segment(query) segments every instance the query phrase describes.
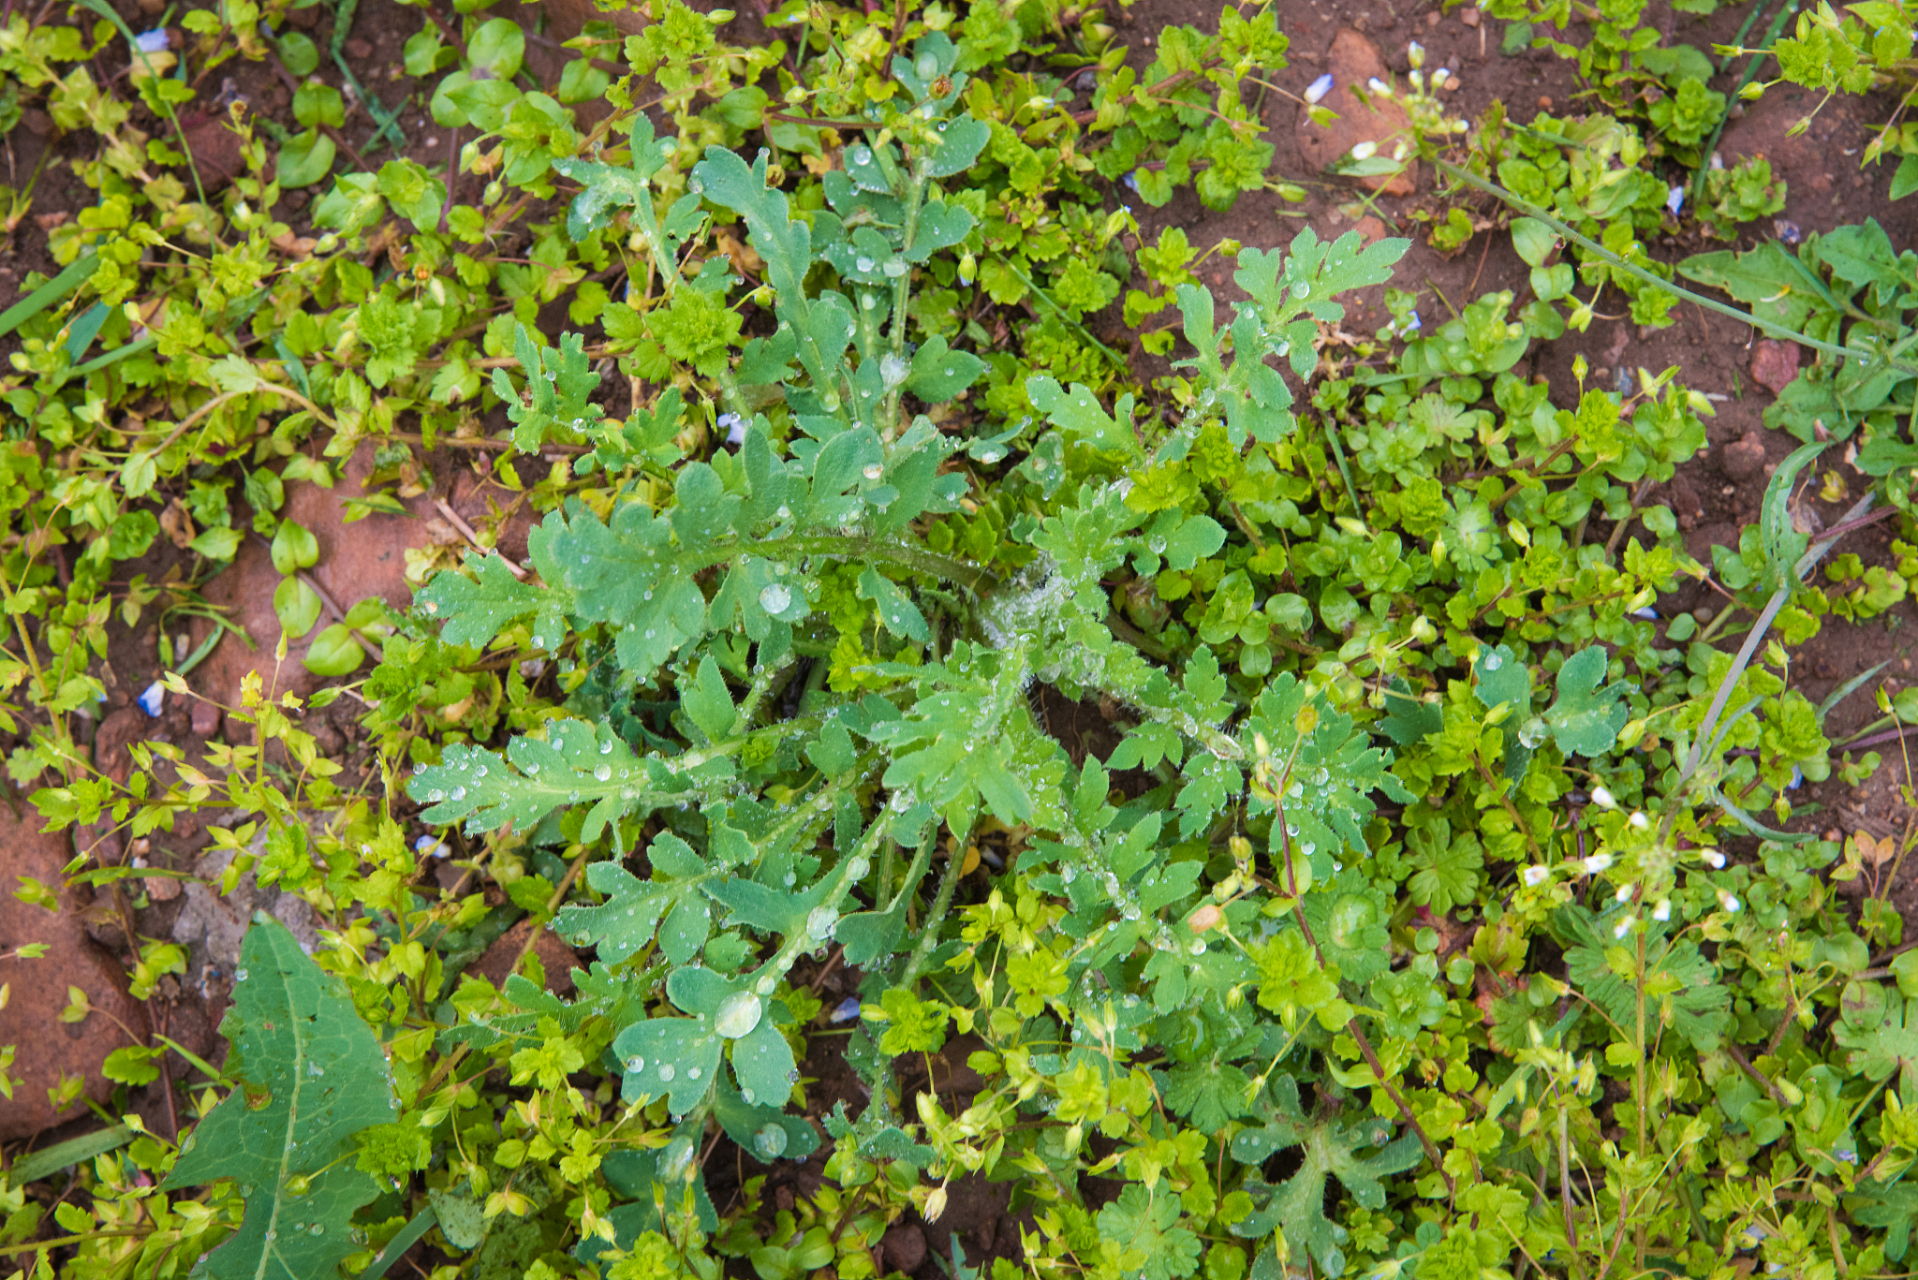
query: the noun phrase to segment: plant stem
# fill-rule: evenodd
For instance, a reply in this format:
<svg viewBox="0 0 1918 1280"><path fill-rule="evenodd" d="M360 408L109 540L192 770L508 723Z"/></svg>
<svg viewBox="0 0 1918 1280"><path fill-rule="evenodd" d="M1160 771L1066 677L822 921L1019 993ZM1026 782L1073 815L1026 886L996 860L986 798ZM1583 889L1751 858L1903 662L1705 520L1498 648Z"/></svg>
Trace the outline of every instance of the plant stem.
<svg viewBox="0 0 1918 1280"><path fill-rule="evenodd" d="M1678 285L1624 259L1533 204L1507 190L1456 165L1433 156L1432 163L1449 177L1496 197L1527 216L1535 218L1616 269L1682 299L1780 337L1828 354L1870 363L1874 358L1872 354L1814 338L1779 322L1768 320ZM1887 364L1903 373L1918 374L1918 368L1886 359Z"/></svg>
<svg viewBox="0 0 1918 1280"><path fill-rule="evenodd" d="M939 927L948 911L964 866L963 837L956 837L954 848L949 854L932 907L922 926L914 948L910 954L897 986L909 990L916 981L938 939Z"/></svg>
<svg viewBox="0 0 1918 1280"><path fill-rule="evenodd" d="M1370 1067L1379 1085L1385 1091L1407 1125L1417 1137L1426 1156L1443 1180L1449 1195L1456 1196L1456 1187L1435 1144L1425 1131L1403 1095L1392 1082L1365 1033L1358 1017L1355 1013L1348 1021L1346 1028ZM1285 865L1286 891L1294 900L1292 915L1322 968L1327 964L1300 904L1290 833L1286 828L1283 804L1277 797L1283 793L1283 779L1274 792L1274 830L1280 832Z"/></svg>
<svg viewBox="0 0 1918 1280"><path fill-rule="evenodd" d="M809 534L768 540L754 545L753 552L774 559L813 555L831 558L874 558L898 564L914 571L956 582L977 592L995 584L993 576L984 569L909 543L853 535ZM715 564L732 558L740 549L730 548L713 558Z"/></svg>

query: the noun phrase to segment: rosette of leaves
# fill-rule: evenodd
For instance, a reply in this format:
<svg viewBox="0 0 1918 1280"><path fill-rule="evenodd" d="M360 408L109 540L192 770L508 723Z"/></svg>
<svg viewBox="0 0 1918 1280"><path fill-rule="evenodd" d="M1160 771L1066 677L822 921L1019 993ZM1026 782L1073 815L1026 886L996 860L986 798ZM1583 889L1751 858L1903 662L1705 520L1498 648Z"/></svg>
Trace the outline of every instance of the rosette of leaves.
<svg viewBox="0 0 1918 1280"><path fill-rule="evenodd" d="M1123 565L1193 567L1222 548L1226 529L1211 516L1138 504L1110 477L1128 465L1172 466L1198 435L1215 429L1236 446L1284 441L1297 428L1286 378L1310 372L1317 323L1342 318L1339 292L1383 281L1404 244L1298 236L1288 252L1245 251L1236 278L1249 295L1221 328L1210 292L1191 284L1179 291L1194 373L1212 393L1148 455L1130 400L1107 410L1088 388L1035 375L1026 386L1049 428L1021 467L1046 505L1012 532L1031 557L1013 582L932 548L929 532L958 510L968 478L943 466L962 442L910 410L955 396L978 375L979 360L935 341L910 350L905 329L916 275L935 254L956 252L972 223L937 187L984 146L985 130L960 113L950 43L933 36L894 64L920 123L896 138L849 148L844 174L823 184L828 206L801 222L758 164L715 147L692 171L693 188L660 220L648 167L573 171L588 184L573 213L584 231L623 208L655 244L715 206L739 217L760 260L777 331L727 339L698 413L740 412L738 444L677 465L670 496L656 483L615 488L609 507L564 506L529 536L534 581L518 581L495 556L435 579L419 597L447 644L596 648L618 669L622 689L671 688L673 736L620 736L613 722L560 714L503 745L453 744L410 781L428 823L529 830L557 810L580 811L577 839L623 852L644 841L645 878L606 861L584 874L593 901L564 910L556 926L612 963L655 947L674 968L658 1016L624 1014L612 1045L628 1100L663 1097L689 1133L729 1097L775 1124L795 1066L783 980L800 956L836 942L879 984L911 984L936 946L961 862L950 859L930 911L905 928L938 824L961 840L985 818L1058 836L1062 868L1108 865L1140 925L1102 941L1099 953L1163 935L1155 915L1191 896L1197 864L1168 864L1172 838L1197 840L1242 805L1259 734L1301 738L1296 774L1313 796L1285 801L1319 844L1307 857L1330 884L1336 849L1364 840L1362 790L1392 785L1348 718L1316 710L1318 731L1293 729L1317 703L1289 679L1259 700L1251 727L1228 729L1241 704L1209 650L1168 671L1109 629L1107 576ZM1176 819L1117 823L1096 761L1076 772L1035 721L1023 691L1034 678L1119 699L1141 722L1121 753L1171 766ZM643 465L682 409L665 398L624 425L602 421L564 340L559 354L526 341L523 372L550 385L515 394L520 422L582 430L608 465ZM1327 942L1360 973L1383 910L1348 882L1326 904ZM1166 992L1221 989L1254 973L1222 950L1211 964L1154 969ZM780 698L798 665L867 646L851 681ZM1322 1019L1338 1003L1302 972Z"/></svg>

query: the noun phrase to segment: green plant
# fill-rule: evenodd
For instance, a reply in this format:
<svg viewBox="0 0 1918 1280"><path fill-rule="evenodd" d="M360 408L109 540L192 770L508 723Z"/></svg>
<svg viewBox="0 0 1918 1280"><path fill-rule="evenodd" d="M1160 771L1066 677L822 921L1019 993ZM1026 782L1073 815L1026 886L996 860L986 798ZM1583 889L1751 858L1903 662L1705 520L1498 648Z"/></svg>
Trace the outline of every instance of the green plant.
<svg viewBox="0 0 1918 1280"><path fill-rule="evenodd" d="M182 1150L161 1190L225 1179L237 1181L245 1205L242 1231L206 1257L206 1275L302 1277L326 1273L357 1248L352 1225L353 1212L373 1198L377 1188L365 1167L351 1167L355 1136L395 1116L390 1077L370 1029L358 1016L342 984L321 972L283 925L263 914L247 934L241 969L235 972L236 998L223 1030L235 1046L226 1071L241 1086L206 1115Z"/></svg>
<svg viewBox="0 0 1918 1280"><path fill-rule="evenodd" d="M1828 99L1836 93L1862 94L1875 87L1901 87L1911 78L1914 29L1909 6L1896 0L1872 0L1845 6L1842 12L1825 3L1798 14L1792 34L1775 40L1770 47L1777 60L1779 79L1822 91ZM1901 158L1891 184L1891 198L1898 199L1918 189L1918 134L1902 118L1909 103L1908 89L1896 110L1864 149L1862 164L1873 164L1891 155ZM1809 115L1793 128L1801 133L1809 124Z"/></svg>
<svg viewBox="0 0 1918 1280"><path fill-rule="evenodd" d="M14 25L58 76L29 85L97 118L99 207L56 241L73 264L0 321L22 335L9 381L6 707L12 777L53 825L138 837L199 812L229 867L300 897L321 924L310 961L270 922L251 932L224 1074L161 1033L108 1059L113 1127L14 1164L0 1181L0 1246L30 1274L393 1273L430 1245L440 1277L875 1276L890 1228L939 1220L974 1178L1013 1184L993 1271L1115 1277L1687 1273L1884 1274L1909 1251L1914 975L1890 893L1910 838L1822 839L1797 782L1870 771L1828 740L1829 713L1884 669L1809 699L1790 656L1827 616L1880 618L1914 579L1902 256L1871 226L1680 268L1752 304L1752 323L1820 354L1776 414L1813 441L1776 470L1751 530L1695 562L1659 489L1703 449L1711 402L1666 369L1547 385L1525 358L1597 318L1614 283L1652 323L1681 295L1648 247L1676 212L1659 164L1705 138L1695 59L1642 41L1631 6L1603 10L1591 74L1636 105L1675 87L1662 141L1614 118L1448 121L1421 69L1407 95L1423 160L1501 204L1434 219L1443 238L1508 227L1531 289L1451 300L1392 274L1405 240L1199 244L1175 227L1127 261L1134 221L1094 181L1129 174L1156 199L1188 179L1215 205L1267 181L1237 81L1285 57L1274 10L1224 13L1217 38L1180 28L1136 81L1099 10L1022 6L778 7L767 47L728 48L714 20L669 3L629 42L591 25L562 71L533 87L518 27L477 8L408 42L450 158L342 173L335 99L309 85L289 136L246 137L250 171L216 201L186 199L185 175L134 179L131 103L88 79L84 42ZM285 516L289 484L326 481L356 448L373 468L348 516L394 510L464 466L493 508L452 546L410 550L414 608L361 601L316 636L308 665L338 674L310 703L249 684L208 749L141 742L121 783L84 754L113 627L201 611L193 586L256 535L282 575L283 647L313 629L316 540ZM257 55L310 75L320 51L233 6L189 18L191 70ZM371 772L344 778L301 716L360 699ZM1803 494L1850 501L1818 435L1856 444L1876 484L1846 518L1809 535ZM198 1073L174 1146L129 1112L176 1058ZM1777 197L1757 166L1706 180L1702 219L1761 214ZM1087 321L1119 298L1167 368L1149 383ZM152 874L90 836L70 874L107 892ZM262 210L307 179L327 234L303 245ZM1374 340L1343 337L1344 295L1396 282ZM811 1077L837 1043L868 1101L829 1108ZM129 958L142 993L186 963L180 946L146 941ZM1852 529L1898 517L1895 567L1843 549ZM1842 747L1884 746L1918 710L1878 687L1882 718ZM486 552L516 510L539 513L525 565ZM1709 575L1716 612L1668 614L1672 589ZM124 572L164 535L181 565L154 581ZM593 950L560 987L544 929ZM1222 310L1196 269L1218 259L1244 300ZM469 969L521 925L497 986ZM300 1069L296 1010L331 1033ZM316 1128L310 1085L354 1082ZM780 1167L830 1147L798 1196ZM234 1132L294 1141L282 1168ZM585 127L572 104L603 96L614 110Z"/></svg>
<svg viewBox="0 0 1918 1280"><path fill-rule="evenodd" d="M1765 413L1766 424L1789 431L1803 443L1818 439L1856 440L1860 469L1870 476L1892 475L1918 461L1908 430L1918 366L1908 367L1909 322L1898 274L1914 259L1897 251L1886 233L1873 219L1823 235L1811 234L1794 250L1774 240L1745 253L1723 251L1691 257L1678 267L1684 277L1722 290L1758 314L1811 337L1843 345L1844 355L1819 352L1811 366L1786 386Z"/></svg>

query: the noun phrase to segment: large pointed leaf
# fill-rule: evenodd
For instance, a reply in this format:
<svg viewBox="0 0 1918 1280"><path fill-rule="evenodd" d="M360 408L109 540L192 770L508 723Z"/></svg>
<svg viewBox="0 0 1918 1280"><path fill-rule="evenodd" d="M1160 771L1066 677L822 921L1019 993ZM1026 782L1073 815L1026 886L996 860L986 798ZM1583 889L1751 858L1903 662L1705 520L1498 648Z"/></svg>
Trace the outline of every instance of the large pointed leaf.
<svg viewBox="0 0 1918 1280"><path fill-rule="evenodd" d="M205 1258L195 1273L211 1280L306 1280L333 1275L342 1259L364 1247L353 1239L352 1215L380 1189L354 1162L354 1133L393 1120L396 1108L386 1059L373 1032L359 1017L341 979L324 973L304 952L284 924L259 912L244 940L231 1007L220 1030L234 1045L227 1069L242 1085L215 1107L189 1137L162 1188L170 1190L223 1179L236 1180L246 1208L237 1234Z"/></svg>

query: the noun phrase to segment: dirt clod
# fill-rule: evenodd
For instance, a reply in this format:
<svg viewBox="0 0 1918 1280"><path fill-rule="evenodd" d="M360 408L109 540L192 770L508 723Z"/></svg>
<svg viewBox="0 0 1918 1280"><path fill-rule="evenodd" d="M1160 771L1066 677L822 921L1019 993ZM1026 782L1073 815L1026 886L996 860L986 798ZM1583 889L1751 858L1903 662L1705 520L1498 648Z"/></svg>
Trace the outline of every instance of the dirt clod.
<svg viewBox="0 0 1918 1280"><path fill-rule="evenodd" d="M498 938L467 971L485 979L496 987L503 986L524 946L532 926L529 921L521 921ZM571 970L580 964L577 954L550 930L541 929L534 943L533 953L540 961L548 990L558 995L569 995L575 988Z"/></svg>
<svg viewBox="0 0 1918 1280"><path fill-rule="evenodd" d="M1339 115L1326 127L1314 124L1304 108L1298 116L1297 143L1303 158L1316 169L1324 170L1351 152L1356 145L1369 142L1384 148L1408 126L1403 109L1379 95L1363 101L1358 94L1374 78L1383 79L1387 72L1377 45L1358 30L1347 28L1335 36L1326 64L1335 86L1322 102ZM1358 180L1365 186L1388 195L1405 196L1416 190L1416 165L1396 174L1368 176Z"/></svg>
<svg viewBox="0 0 1918 1280"><path fill-rule="evenodd" d="M182 116L181 126L188 155L203 184L210 188L224 185L245 170L241 137L229 125L223 114L196 113Z"/></svg>
<svg viewBox="0 0 1918 1280"><path fill-rule="evenodd" d="M1728 477L1737 480L1751 479L1763 473L1766 460L1766 452L1762 436L1756 432L1748 432L1738 440L1727 444L1721 449L1721 468Z"/></svg>
<svg viewBox="0 0 1918 1280"><path fill-rule="evenodd" d="M925 1261L927 1250L925 1235L917 1224L902 1222L890 1227L883 1237L882 1250L887 1270L910 1274L916 1271Z"/></svg>
<svg viewBox="0 0 1918 1280"><path fill-rule="evenodd" d="M1792 342L1762 338L1755 345L1749 371L1753 379L1776 395L1781 393L1796 378L1800 360L1800 347Z"/></svg>
<svg viewBox="0 0 1918 1280"><path fill-rule="evenodd" d="M223 717L220 708L212 703L195 701L191 715L191 730L197 737L211 738L219 732Z"/></svg>
<svg viewBox="0 0 1918 1280"><path fill-rule="evenodd" d="M0 1142L29 1137L83 1110L80 1095L64 1108L55 1108L47 1093L65 1078L83 1077L85 1096L104 1102L114 1086L98 1073L108 1053L131 1042L123 1026L144 1037L147 1025L145 1007L127 996L125 973L88 935L79 893L61 893L58 912L22 901L8 891L0 894L0 955L37 942L48 947L37 959L0 959L0 984L10 988L4 1018L0 1018L0 1040L16 1045L16 1056L9 1070L15 1081L12 1100L0 1108ZM71 853L64 836L38 832L39 822L17 820L0 807L0 864L8 870L8 890L19 887L13 877L29 877L58 891L62 865ZM61 1013L72 1004L69 987L82 992L91 1011L76 1022L61 1021Z"/></svg>

